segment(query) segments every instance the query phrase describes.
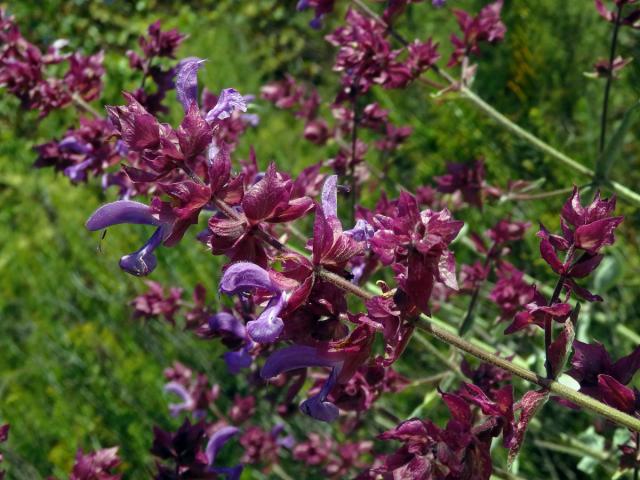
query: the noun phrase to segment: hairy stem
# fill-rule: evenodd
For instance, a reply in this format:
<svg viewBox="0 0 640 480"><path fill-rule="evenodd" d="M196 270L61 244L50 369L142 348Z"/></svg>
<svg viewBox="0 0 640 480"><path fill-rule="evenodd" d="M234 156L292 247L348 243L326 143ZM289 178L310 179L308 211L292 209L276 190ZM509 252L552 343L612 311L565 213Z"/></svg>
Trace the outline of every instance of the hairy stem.
<svg viewBox="0 0 640 480"><path fill-rule="evenodd" d="M601 122L599 148L599 152L601 155L605 147L607 122L610 92L613 79L613 65L617 44L623 5L620 3L617 8L614 27L610 46L609 65L609 71L607 77L605 88L601 118ZM597 155L595 162L601 161L600 155ZM597 171L597 167L593 169Z"/></svg>
<svg viewBox="0 0 640 480"><path fill-rule="evenodd" d="M97 119L103 116L79 95L76 93L74 93L71 98L72 98L72 103L81 110L85 111Z"/></svg>

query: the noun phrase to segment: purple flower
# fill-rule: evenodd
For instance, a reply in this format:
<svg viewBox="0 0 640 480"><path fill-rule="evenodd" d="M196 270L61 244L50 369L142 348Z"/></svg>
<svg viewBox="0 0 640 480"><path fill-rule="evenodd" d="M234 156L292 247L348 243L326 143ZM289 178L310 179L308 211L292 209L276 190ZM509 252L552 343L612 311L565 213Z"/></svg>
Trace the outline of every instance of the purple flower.
<svg viewBox="0 0 640 480"><path fill-rule="evenodd" d="M616 197L606 200L601 199L599 190L592 203L585 207L581 205L580 196L578 188L574 187L573 193L562 208L561 223L564 238L569 244L575 243L576 248L582 249L593 255L597 255L602 247L614 244L614 231L623 220L622 216L613 217L612 215L615 210ZM576 229L572 232L569 225Z"/></svg>
<svg viewBox="0 0 640 480"><path fill-rule="evenodd" d="M73 469L68 480L85 480L89 479L96 480L119 480L122 476L111 472L120 464L120 460L118 456L118 447L112 447L85 454L80 450L77 452Z"/></svg>
<svg viewBox="0 0 640 480"><path fill-rule="evenodd" d="M449 61L447 66L452 66L461 62L464 57L470 54L479 55L480 51L479 44L483 42L494 44L502 41L506 32L506 27L501 20L500 15L503 4L503 0L496 0L483 8L475 17L463 10L458 9L454 10L460 28L463 34L463 39L455 34L451 35L451 41L455 49Z"/></svg>
<svg viewBox="0 0 640 480"><path fill-rule="evenodd" d="M197 104L197 73L205 61L195 57L190 57L181 61L178 67L176 78L176 88L177 96L184 108L185 112L189 111L191 104ZM239 110L246 113L247 107L245 99L238 91L232 88L222 89L216 105L206 113L205 120L210 123L229 118L234 111Z"/></svg>
<svg viewBox="0 0 640 480"><path fill-rule="evenodd" d="M140 249L133 253L122 257L120 261L120 267L130 274L138 276L146 276L155 269L157 261L153 252L168 236L171 232L172 223L162 222L149 206L141 203L127 200L120 200L102 206L95 211L86 222L86 228L91 231L101 230L117 224L133 224L152 225L158 227L154 233Z"/></svg>
<svg viewBox="0 0 640 480"><path fill-rule="evenodd" d="M195 405L195 401L191 395L183 385L177 382L173 381L166 384L163 388L165 392L174 394L179 397L182 401L181 403L175 403L169 404L170 414L175 417L179 415L182 411L190 411L194 409Z"/></svg>
<svg viewBox="0 0 640 480"><path fill-rule="evenodd" d="M189 57L180 61L177 68L176 81L176 91L177 97L186 112L188 111L192 103L197 103L198 90L197 73L206 60L201 59L194 57Z"/></svg>
<svg viewBox="0 0 640 480"><path fill-rule="evenodd" d="M227 365L228 370L232 374L238 374L242 369L251 367L253 357L250 352L255 347L255 343L249 339L238 351L228 351L223 354L223 358Z"/></svg>
<svg viewBox="0 0 640 480"><path fill-rule="evenodd" d="M301 403L300 408L302 412L320 421L331 422L337 418L339 411L335 405L326 399L336 383L338 376L343 365L343 361L333 359L326 355L322 355L319 349L310 346L294 345L279 350L270 355L260 373L262 378L269 379L285 372L301 368L316 367L326 367L331 368L331 373L318 394L311 397Z"/></svg>
<svg viewBox="0 0 640 480"><path fill-rule="evenodd" d="M636 348L631 354L620 358L614 362L609 353L602 344L598 343L589 344L575 340L573 344L574 354L571 360L571 369L566 373L579 382L581 392L597 398L602 397L599 385L599 377L605 375L624 385L629 384L640 367L640 347Z"/></svg>
<svg viewBox="0 0 640 480"><path fill-rule="evenodd" d="M327 178L323 187L321 195L321 208L316 208L316 218L314 224L314 233L312 245L314 263L339 269L343 269L347 261L363 253L364 247L361 243L367 239L366 234L372 234L372 228L363 221L348 233L342 231L342 225L337 215L337 175L332 175Z"/></svg>
<svg viewBox="0 0 640 480"><path fill-rule="evenodd" d="M146 319L159 318L162 314L167 322L174 324L174 317L181 305L182 289L175 287L171 287L165 295L165 290L161 284L151 281L147 281L148 291L136 297L131 303L134 309L134 317L138 318L142 317Z"/></svg>
<svg viewBox="0 0 640 480"><path fill-rule="evenodd" d="M217 430L210 436L205 449L205 455L210 466L213 466L218 452L229 440L239 433L239 429L231 426L226 426Z"/></svg>
<svg viewBox="0 0 640 480"><path fill-rule="evenodd" d="M447 174L435 178L438 185L438 191L445 193L453 193L459 190L466 202L479 208L482 208L482 194L485 177L484 160L478 160L467 164L461 163L447 163Z"/></svg>
<svg viewBox="0 0 640 480"><path fill-rule="evenodd" d="M463 225L462 221L454 220L447 208L440 211L425 210L420 212L416 198L407 192L402 192L394 208L389 210L386 215L378 214L373 217L373 224L376 231L371 243L372 249L379 256L382 263L386 265L393 264L400 287L407 294L412 305L428 315L430 311L429 302L436 280L454 290L458 290L455 268L455 256L447 247L455 239Z"/></svg>
<svg viewBox="0 0 640 480"><path fill-rule="evenodd" d="M256 320L249 321L246 326L249 337L257 343L271 343L275 341L283 330L284 324L279 315L286 305L288 293L281 289L271 278L268 272L262 268L250 262L236 262L226 269L221 280L219 288L221 292L230 295L242 295L252 292L265 292L271 297L266 307Z"/></svg>

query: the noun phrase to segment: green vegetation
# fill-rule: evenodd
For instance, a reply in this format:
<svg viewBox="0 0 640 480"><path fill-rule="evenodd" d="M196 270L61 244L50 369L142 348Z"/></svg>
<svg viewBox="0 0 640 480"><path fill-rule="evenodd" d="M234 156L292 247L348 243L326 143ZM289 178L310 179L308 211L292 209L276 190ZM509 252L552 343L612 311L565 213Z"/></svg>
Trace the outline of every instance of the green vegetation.
<svg viewBox="0 0 640 480"><path fill-rule="evenodd" d="M168 414L162 370L177 360L204 372L226 392L235 392L235 379L227 374L216 342L201 342L191 334L165 324L133 319L128 304L146 285L119 270L117 260L122 253L134 250L145 236L144 229L112 228L104 239L86 231L83 225L90 212L115 193L103 193L98 185L72 186L67 179L48 170L33 170L34 146L61 134L74 112L57 113L40 122L34 113L20 111L17 100L4 94L0 98L0 408L0 423L11 422L11 439L6 451L10 479L36 479L68 473L76 450L120 445L126 479L143 478L150 465L151 426L177 426ZM7 5L30 40L44 46L57 38L66 38L89 53L102 48L107 52L106 102L119 104L121 91L137 87L137 79L130 76L124 51L135 46L136 38L156 19L189 35L179 53L209 59L200 81L213 91L232 86L244 93L258 93L261 85L287 72L315 83L328 99L333 94L335 78L325 66L334 53L320 33L307 29L308 15L295 13L295 1L210 0L203 2L66 0L22 1ZM597 58L607 55L609 31L589 1L559 2L555 0L511 1L505 6L506 40L482 58L473 90L524 127L592 169L596 157L603 83L585 76ZM399 184L413 190L443 171L445 162L486 157L489 184L504 186L509 179L544 179L543 192L589 182L510 134L460 96L433 97L427 86L417 83L407 92L374 91L374 95L396 123L414 126L414 134L396 159L384 186L392 190ZM619 210L626 215L620 238L594 280L607 302L583 309L577 338L604 341L611 351L628 352L640 339L639 244L634 232L640 225L638 210L622 203ZM562 424L583 425L582 445L600 449L591 416L573 414L550 402L547 414L536 419L519 468L527 478L564 478L577 464L595 479L616 467L612 461L589 462L551 450L561 433L544 434L546 423L554 424L553 432L563 432ZM317 150L301 138L301 126L290 115L261 102L261 125L244 137L239 152L243 157L254 144L261 168L270 160L295 171L335 153L335 146ZM153 280L190 288L201 282L208 289L208 301L215 302L220 259L205 256L204 248L187 241L174 248L162 250ZM614 86L610 133L640 94L640 47L636 32L623 32L620 53L635 59ZM446 410L434 400L434 385L416 386L381 402L402 417L418 412L440 422ZM447 38L455 23L446 12L417 7L400 29L422 38L434 35L448 53ZM611 178L639 190L640 180L637 115L631 122L621 157L611 170ZM399 371L413 379L425 378L443 370L438 358L419 341L412 342L406 355L413 361L399 364ZM504 203L498 210L518 216L524 207L528 216L555 228L563 196L526 204ZM514 256L531 260L518 266L542 282L553 277L537 254L538 243L531 231L526 241L514 246ZM501 330L487 324L487 331L510 347L530 368L541 369L540 338L503 340ZM477 225L491 225L478 211L467 211L462 218ZM457 261L471 264L476 258L472 250L459 247ZM440 311L437 316L453 323L461 319L465 311ZM491 320L496 312L482 303L477 314ZM475 11L484 1L451 1ZM374 204L378 191L366 191L364 203ZM445 346L434 343L444 356L450 355ZM379 431L389 420L377 417Z"/></svg>

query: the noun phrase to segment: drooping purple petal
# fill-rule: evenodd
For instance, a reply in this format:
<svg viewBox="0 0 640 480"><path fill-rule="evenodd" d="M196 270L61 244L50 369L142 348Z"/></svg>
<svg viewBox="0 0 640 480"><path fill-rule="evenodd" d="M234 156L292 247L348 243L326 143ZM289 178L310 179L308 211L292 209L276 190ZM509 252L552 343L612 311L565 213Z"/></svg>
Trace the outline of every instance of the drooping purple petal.
<svg viewBox="0 0 640 480"><path fill-rule="evenodd" d="M227 480L239 480L241 476L243 469L243 465L237 465L232 467L213 467L212 470L215 473L219 475L225 475Z"/></svg>
<svg viewBox="0 0 640 480"><path fill-rule="evenodd" d="M252 340L258 343L271 343L275 342L285 326L279 315L286 304L287 295L284 292L279 295L272 298L269 302L267 306L256 320L247 322L247 333Z"/></svg>
<svg viewBox="0 0 640 480"><path fill-rule="evenodd" d="M369 224L366 220L362 219L358 219L355 225L352 229L344 231L343 234L351 236L355 240L359 242L367 242L367 246L370 239L374 237L375 231L372 225Z"/></svg>
<svg viewBox="0 0 640 480"><path fill-rule="evenodd" d="M269 356L262 369L260 374L263 379L269 379L288 371L301 368L314 367L336 367L341 366L342 362L330 359L321 355L318 349L310 346L296 345L291 346L276 351Z"/></svg>
<svg viewBox="0 0 640 480"><path fill-rule="evenodd" d="M222 89L216 105L205 115L205 120L210 123L216 120L222 120L230 117L235 110L239 110L246 113L247 107L244 97L236 90L232 88Z"/></svg>
<svg viewBox="0 0 640 480"><path fill-rule="evenodd" d="M75 136L68 136L61 140L58 144L58 149L65 152L74 153L79 153L86 154L90 152L92 148L91 145L83 141L79 141Z"/></svg>
<svg viewBox="0 0 640 480"><path fill-rule="evenodd" d="M87 175L86 170L90 167L94 160L91 156L79 164L72 165L64 169L64 175L68 177L72 182L77 183L81 182L87 179Z"/></svg>
<svg viewBox="0 0 640 480"><path fill-rule="evenodd" d="M219 286L220 291L228 295L244 293L257 289L261 289L276 293L281 291L272 281L267 271L255 264L250 262L237 262L228 267L224 273Z"/></svg>
<svg viewBox="0 0 640 480"><path fill-rule="evenodd" d="M337 182L338 178L337 175L330 175L325 181L321 194L322 209L325 217L337 217Z"/></svg>
<svg viewBox="0 0 640 480"><path fill-rule="evenodd" d="M223 358L227 366L227 368L231 374L238 374L242 369L251 367L253 359L250 353L252 346L256 344L250 341L247 344L237 351L228 351L223 354Z"/></svg>
<svg viewBox="0 0 640 480"><path fill-rule="evenodd" d="M87 229L91 231L97 231L114 225L126 223L131 224L160 225L161 222L154 216L150 207L142 203L128 200L121 200L106 204L97 209L89 218L85 224Z"/></svg>
<svg viewBox="0 0 640 480"><path fill-rule="evenodd" d="M153 252L163 242L167 228L160 226L141 249L131 254L123 256L119 261L120 268L129 273L136 276L146 276L152 272L157 266L157 260Z"/></svg>
<svg viewBox="0 0 640 480"><path fill-rule="evenodd" d="M335 404L325 400L335 385L337 380L337 368L333 368L329 377L325 382L319 393L302 402L300 406L301 411L315 419L326 422L332 422L339 416L339 410Z"/></svg>
<svg viewBox="0 0 640 480"><path fill-rule="evenodd" d="M230 426L226 426L221 428L212 434L208 442L205 450L205 454L209 465L213 466L218 452L224 445L228 441L239 432L238 428Z"/></svg>
<svg viewBox="0 0 640 480"><path fill-rule="evenodd" d="M222 332L230 334L240 339L244 339L246 335L246 330L244 324L234 316L227 312L221 312L209 318L209 328L215 332Z"/></svg>
<svg viewBox="0 0 640 480"><path fill-rule="evenodd" d="M177 97L186 112L188 111L191 104L195 102L197 103L197 94L198 90L197 81L197 75L198 71L202 66L204 64L205 60L194 57L189 57L182 60L177 67L176 82L176 89Z"/></svg>
<svg viewBox="0 0 640 480"><path fill-rule="evenodd" d="M178 416L183 411L189 411L193 409L195 405L194 399L189 393L184 386L177 382L170 382L165 385L163 390L168 393L171 393L179 397L183 401L180 403L172 403L168 405L172 416Z"/></svg>

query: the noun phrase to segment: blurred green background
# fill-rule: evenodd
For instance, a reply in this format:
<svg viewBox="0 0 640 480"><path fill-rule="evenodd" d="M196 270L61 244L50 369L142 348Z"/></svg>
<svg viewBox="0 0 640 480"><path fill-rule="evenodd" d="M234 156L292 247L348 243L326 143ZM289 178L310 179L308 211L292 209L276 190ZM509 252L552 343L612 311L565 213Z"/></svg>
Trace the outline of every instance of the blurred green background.
<svg viewBox="0 0 640 480"><path fill-rule="evenodd" d="M12 423L10 441L5 449L10 479L40 479L52 474L65 478L77 448L90 449L120 444L126 478L144 478L150 466L151 425L176 426L168 414L167 399L162 393L162 370L176 360L207 373L230 394L240 388L220 363L218 343L198 341L190 334L161 323L133 320L128 302L146 287L142 281L118 270L118 257L137 248L149 233L143 228L111 228L99 252L100 235L86 232L83 225L90 212L114 194L94 185L73 187L66 178L47 170L33 170L33 146L62 134L75 117L75 112L54 113L41 122L33 112L21 112L15 99L2 92L0 101L0 422ZM197 2L152 1L22 0L4 5L16 17L24 36L42 47L61 37L87 53L106 50L105 104L120 104L120 91L137 87L138 80L130 73L124 51L136 47L137 37L156 19L189 35L179 54L209 59L199 81L214 91L232 86L244 93L258 93L260 86L287 73L314 83L328 100L335 93L336 76L329 70L335 50L321 38L341 19L337 12L319 33L306 27L311 15L295 13L295 1L214 0ZM522 2L505 0L504 19L508 29L504 43L484 53L473 88L497 108L556 147L591 167L596 153L603 84L582 74L608 52L609 26L598 17L591 0ZM426 86L416 82L407 92L372 91L371 97L390 110L394 122L414 126L414 134L395 159L388 183L392 196L395 183L412 190L444 171L446 161L465 161L485 156L489 183L504 186L509 179L545 179L544 191L588 182L507 133L465 101L451 97L432 97ZM598 338L614 351L627 352L640 338L638 287L640 283L636 228L640 220L637 209L621 204L626 220L617 245L594 282L607 302L584 309L579 335L583 339ZM517 468L525 478L599 478L612 469L605 461L576 467L581 457L540 447L537 442L558 442L561 431L583 432L584 443L600 450L602 439L588 430L594 417L571 413L551 403L537 420ZM335 145L319 150L301 139L302 126L289 115L259 101L260 126L245 136L237 153L241 159L254 144L262 168L272 159L284 170L296 171L335 154ZM206 286L214 303L220 263L193 240L196 227L178 247L161 250L153 280L183 286L188 293L198 281ZM459 214L480 232L501 215L538 220L557 230L562 196L544 201L486 207L484 215L474 210ZM635 59L614 86L611 120L614 125L640 92L640 44L635 31L622 33L620 54ZM412 9L398 27L409 38L435 37L449 53L448 35L456 26L448 10L433 10L427 2ZM401 418L415 412L442 422L446 410L434 400L433 392L412 388L383 402ZM612 177L639 190L637 122L633 124ZM410 346L411 365L400 362L399 370L413 379L436 374L444 368L425 345L414 341ZM514 263L543 282L552 278L537 254L537 242L531 230L525 242L514 247ZM499 328L491 330L492 342L517 353L532 368L540 368L539 339L503 338ZM452 0L448 3L476 11L486 2L474 0ZM459 262L474 262L473 252L458 243L456 252ZM373 205L379 193L367 191L363 203ZM496 313L483 303L479 314L491 319ZM457 323L456 312L442 311L439 316ZM170 93L174 123L180 114ZM264 478L259 472L247 471L246 478ZM456 303L465 309L466 298Z"/></svg>

